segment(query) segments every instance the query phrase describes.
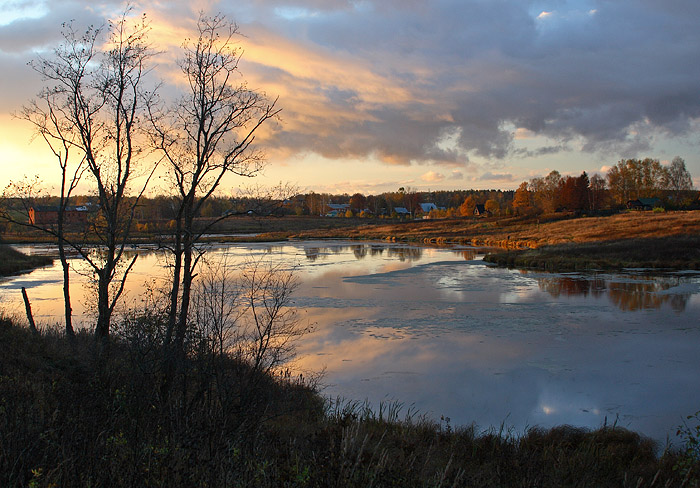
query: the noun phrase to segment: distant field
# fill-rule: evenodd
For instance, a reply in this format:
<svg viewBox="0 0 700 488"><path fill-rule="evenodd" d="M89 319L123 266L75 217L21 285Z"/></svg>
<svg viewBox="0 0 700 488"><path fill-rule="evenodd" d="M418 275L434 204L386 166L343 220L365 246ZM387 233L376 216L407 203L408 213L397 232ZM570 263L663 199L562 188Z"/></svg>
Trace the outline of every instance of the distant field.
<svg viewBox="0 0 700 488"><path fill-rule="evenodd" d="M571 218L563 215L542 216L538 218L510 218L427 220L385 225L364 226L342 229L336 229L331 232L301 231L296 237L342 237L368 239L383 239L421 241L434 241L450 243L469 243L514 248L536 248L545 245L607 241L623 239L661 237L676 235L700 235L700 211L658 213L646 212L633 212L604 217Z"/></svg>

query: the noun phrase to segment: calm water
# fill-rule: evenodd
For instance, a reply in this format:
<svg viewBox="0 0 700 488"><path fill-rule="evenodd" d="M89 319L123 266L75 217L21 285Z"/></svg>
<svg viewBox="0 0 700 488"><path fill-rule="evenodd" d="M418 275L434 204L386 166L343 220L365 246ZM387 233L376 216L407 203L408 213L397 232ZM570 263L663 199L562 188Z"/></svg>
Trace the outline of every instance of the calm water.
<svg viewBox="0 0 700 488"><path fill-rule="evenodd" d="M338 242L301 242L276 245L214 245L207 256L214 263L226 256L230 266L252 254L297 267L301 284L294 298L305 320L314 324L314 331L300 342L297 367L309 371L324 371L325 394L350 400L399 401L435 418L449 417L453 426L475 422L482 428L504 424L521 432L528 426L570 424L595 428L607 421L646 433L663 442L685 418L700 408L700 274L687 272L648 276L642 269L620 274L545 274L486 267L477 249L438 249L391 245ZM22 312L19 288L26 286L38 321L49 322L61 315L61 280L59 264L0 282L3 308ZM159 254L143 251L130 281L128 300L136 299L145 282L163 277L165 261ZM77 318L87 321L85 292L76 284L74 301ZM24 251L45 252L47 248L25 246ZM74 273L76 282L86 278Z"/></svg>

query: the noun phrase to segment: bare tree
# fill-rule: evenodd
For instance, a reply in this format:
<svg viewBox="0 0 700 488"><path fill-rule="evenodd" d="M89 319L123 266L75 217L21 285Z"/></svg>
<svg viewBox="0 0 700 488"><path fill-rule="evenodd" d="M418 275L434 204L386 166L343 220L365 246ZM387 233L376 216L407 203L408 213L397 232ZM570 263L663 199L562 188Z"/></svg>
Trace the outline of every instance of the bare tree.
<svg viewBox="0 0 700 488"><path fill-rule="evenodd" d="M40 186L40 179L13 182L5 189L5 196L13 197L24 206L21 216L22 220L18 221L10 214L4 214L6 219L46 232L56 238L60 261L62 266L65 327L66 334L70 337L74 336L72 321L72 309L70 297L70 269L66 253L68 242L66 238L66 212L72 194L80 182L86 169L84 154L75 161L71 160L72 149L79 143L78 134L70 129L70 125L66 124L64 97L64 91L55 87L45 87L39 94L37 99L33 100L14 116L30 123L34 129L36 137L41 137L56 158L60 172L60 188L56 222L48 225L29 218L30 211Z"/></svg>
<svg viewBox="0 0 700 488"><path fill-rule="evenodd" d="M73 242L69 243L89 264L96 276L97 288L97 321L95 331L97 338L106 339L109 335L111 315L124 289L126 278L135 261L135 255L127 264L122 264L136 206L156 165L140 175L135 171L145 152L142 145L146 108L154 95L144 90L144 78L148 71L147 64L152 54L146 39L148 28L144 17L131 28L126 12L118 21L109 24L107 43L102 45L102 29L89 28L83 35L78 35L71 24L64 24L63 43L55 49L52 58L41 58L30 64L42 77L46 85L38 100L25 108L22 116L32 123L58 157L65 175L69 149L76 151L78 162L66 187L73 190L84 170L94 185L99 205L98 217L92 223L91 233L101 246L91 247ZM137 176L144 176L142 186L131 199L129 194ZM65 235L58 240L66 243Z"/></svg>
<svg viewBox="0 0 700 488"><path fill-rule="evenodd" d="M691 175L686 168L684 159L678 156L676 156L665 170L664 179L664 186L673 193L673 197L676 204L679 204L688 193L693 190L693 184Z"/></svg>
<svg viewBox="0 0 700 488"><path fill-rule="evenodd" d="M255 176L262 168L262 155L252 149L255 132L267 121L280 113L275 106L276 100L269 101L264 94L250 89L240 81L239 64L242 53L235 42L239 27L222 16L208 17L202 14L198 20L198 39L185 42L183 57L179 64L189 90L168 114L152 113L156 144L165 156L179 201L179 206L176 211L173 241L170 248L174 259L168 330L166 336L166 347L174 343L176 351L182 351L185 336L195 269L201 255L197 248L198 241L207 228L195 229L195 218L208 198L214 194L228 173L246 177Z"/></svg>

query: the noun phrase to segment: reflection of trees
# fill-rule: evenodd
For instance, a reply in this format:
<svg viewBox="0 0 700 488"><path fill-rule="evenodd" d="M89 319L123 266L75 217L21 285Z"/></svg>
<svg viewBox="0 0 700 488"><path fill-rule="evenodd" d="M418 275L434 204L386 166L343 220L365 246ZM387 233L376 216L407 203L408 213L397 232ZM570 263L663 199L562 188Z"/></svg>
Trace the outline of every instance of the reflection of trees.
<svg viewBox="0 0 700 488"><path fill-rule="evenodd" d="M305 247L304 250L307 260L312 261L316 261L322 254L327 253L340 254L346 252L352 252L356 259L361 260L368 256L375 257L383 255L386 250L388 258L397 258L401 261L415 261L422 257L423 250L418 247L396 246L390 246L371 244L356 244L358 245L340 246L316 247ZM472 257L467 258L465 253L465 258L469 259L473 258L473 254L469 255Z"/></svg>
<svg viewBox="0 0 700 488"><path fill-rule="evenodd" d="M462 249L454 251L455 254L463 256L466 261L470 261L474 259L475 258L477 254L477 250L475 249Z"/></svg>
<svg viewBox="0 0 700 488"><path fill-rule="evenodd" d="M362 259L366 257L368 252L368 247L370 246L360 245L352 245L351 248L356 259Z"/></svg>
<svg viewBox="0 0 700 488"><path fill-rule="evenodd" d="M381 256L383 253L385 248L382 246L371 245L373 246L370 246L370 254L372 257Z"/></svg>
<svg viewBox="0 0 700 488"><path fill-rule="evenodd" d="M606 290L606 284L604 279L596 278L591 279L555 276L550 277L537 278L539 288L547 292L554 297L558 297L562 295L567 296L581 295L586 296L590 294L595 297L603 295Z"/></svg>
<svg viewBox="0 0 700 488"><path fill-rule="evenodd" d="M609 296L611 301L621 309L630 311L651 308L659 309L664 303L668 303L675 312L683 312L690 297L690 293L680 294L660 294L659 292L669 289L674 284L669 282L641 282L637 283L631 282L609 283Z"/></svg>
<svg viewBox="0 0 700 488"><path fill-rule="evenodd" d="M421 248L415 247L388 247L388 257L398 257L400 261L413 261L421 259L423 251Z"/></svg>
<svg viewBox="0 0 700 488"><path fill-rule="evenodd" d="M318 247L308 247L304 248L305 255L307 259L308 260L313 262L317 260L320 254L320 251Z"/></svg>
<svg viewBox="0 0 700 488"><path fill-rule="evenodd" d="M640 277L631 281L620 281L606 280L600 277L587 278L583 277L547 276L537 278L539 288L555 297L581 295L586 296L590 294L595 297L607 294L612 303L622 310L631 311L654 308L659 309L665 302L676 312L681 312L685 309L691 293L683 293L666 294L660 293L682 283L680 277Z"/></svg>

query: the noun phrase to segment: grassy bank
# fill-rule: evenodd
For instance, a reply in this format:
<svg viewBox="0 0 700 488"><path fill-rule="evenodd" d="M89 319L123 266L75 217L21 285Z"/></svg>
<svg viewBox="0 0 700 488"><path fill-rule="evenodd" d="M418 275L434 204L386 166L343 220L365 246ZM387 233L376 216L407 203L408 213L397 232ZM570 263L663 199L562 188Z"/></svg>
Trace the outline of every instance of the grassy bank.
<svg viewBox="0 0 700 488"><path fill-rule="evenodd" d="M552 245L529 250L516 250L505 252L491 253L485 257L485 261L503 266L521 268L530 268L546 270L581 270L604 269L639 268L670 269L687 269L700 270L700 235L680 235L660 238L641 238L621 240Z"/></svg>
<svg viewBox="0 0 700 488"><path fill-rule="evenodd" d="M548 430L533 428L522 434L491 431L483 432L473 426L460 428L415 417L404 418L396 405L376 412L355 404L325 404L313 387L289 376L250 377L248 368L229 359L194 353L187 360L170 395L162 394L158 351L142 335L113 341L108 349L98 351L91 337L79 335L73 343L50 331L37 336L4 320L0 326L0 486L319 486L488 486L589 487L697 486L698 462L667 451L659 458L654 442L625 429L608 427L590 431L565 426Z"/></svg>
<svg viewBox="0 0 700 488"><path fill-rule="evenodd" d="M520 253L506 253L490 258L494 262L502 265L551 269L603 269L627 267L641 267L699 269L698 256L693 250L700 235L700 211L681 212L632 212L603 217L578 217L562 213L549 215L477 219L424 220L399 222L370 219L354 219L286 216L279 218L234 217L218 223L210 239L218 241L247 242L260 242L291 239L325 239L332 238L398 241L437 245L469 244L527 251ZM48 237L44 234L25 233L5 236L14 242L37 242ZM158 231L153 230L134 233L133 242L154 242ZM152 227L164 226L166 222L154 223ZM243 236L233 236L233 234L250 234ZM203 219L199 225L207 225Z"/></svg>
<svg viewBox="0 0 700 488"><path fill-rule="evenodd" d="M437 244L463 244L498 247L523 251L498 253L486 259L501 265L557 270L570 269L607 269L627 267L644 267L682 269L700 269L700 211L658 213L646 212L632 212L603 217L588 217L576 218L562 214L534 217L447 220L408 222L398 225L364 227L325 233L328 237L344 237L358 239L378 239ZM321 237L320 233L307 232L297 235L301 237Z"/></svg>
<svg viewBox="0 0 700 488"><path fill-rule="evenodd" d="M38 267L49 265L53 262L53 258L46 256L38 256L26 255L6 245L0 245L0 276L7 276L31 270Z"/></svg>

